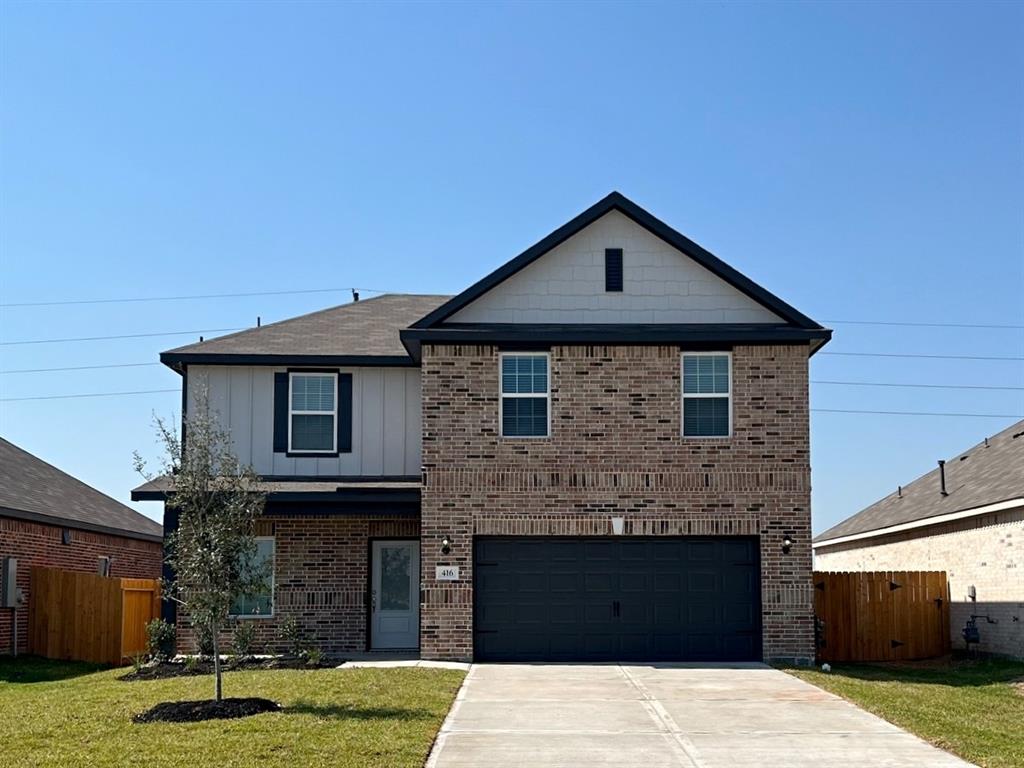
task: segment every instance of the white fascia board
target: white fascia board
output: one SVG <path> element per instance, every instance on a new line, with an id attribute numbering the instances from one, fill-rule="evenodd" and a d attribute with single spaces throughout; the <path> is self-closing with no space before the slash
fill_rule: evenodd
<path id="1" fill-rule="evenodd" d="M 1003 511 L 1024 505 L 1024 497 L 1017 498 L 918 520 L 845 536 L 819 541 L 812 544 L 813 549 L 835 545 L 848 542 L 881 536 L 986 514 Z"/>

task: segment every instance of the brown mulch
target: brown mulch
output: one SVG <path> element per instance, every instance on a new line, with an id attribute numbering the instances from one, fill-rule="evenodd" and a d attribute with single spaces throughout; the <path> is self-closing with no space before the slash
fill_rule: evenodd
<path id="1" fill-rule="evenodd" d="M 118 679 L 126 682 L 164 679 L 187 676 L 208 675 L 213 674 L 213 662 L 208 659 L 202 659 L 190 665 L 183 662 L 165 661 L 153 664 L 148 664 L 119 677 Z M 302 659 L 293 657 L 277 657 L 269 659 L 246 658 L 222 662 L 222 671 L 249 670 L 314 669 L 332 668 L 341 662 L 330 663 L 324 662 L 314 665 Z"/>
<path id="2" fill-rule="evenodd" d="M 133 717 L 133 722 L 138 723 L 163 722 L 195 722 L 213 719 L 229 719 L 245 717 L 264 713 L 281 711 L 281 706 L 275 702 L 262 698 L 227 698 L 220 701 L 212 700 L 165 702 Z"/>

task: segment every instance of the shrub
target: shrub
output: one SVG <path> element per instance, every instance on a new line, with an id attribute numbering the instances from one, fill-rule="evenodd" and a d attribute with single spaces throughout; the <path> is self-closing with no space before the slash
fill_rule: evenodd
<path id="1" fill-rule="evenodd" d="M 318 648 L 308 648 L 305 653 L 305 659 L 307 664 L 314 667 L 319 667 L 324 658 L 324 654 L 322 650 Z"/>
<path id="2" fill-rule="evenodd" d="M 158 661 L 165 661 L 173 651 L 175 640 L 175 625 L 167 622 L 160 618 L 155 618 L 146 624 L 147 644 L 146 649 L 150 659 Z"/>
<path id="3" fill-rule="evenodd" d="M 195 642 L 199 655 L 203 657 L 210 657 L 213 655 L 214 645 L 212 632 L 208 625 L 197 625 L 193 624 L 193 630 L 195 638 Z"/>
<path id="4" fill-rule="evenodd" d="M 249 621 L 237 621 L 232 632 L 232 650 L 235 656 L 242 658 L 248 657 L 252 655 L 255 642 L 255 627 L 253 623 Z"/>
<path id="5" fill-rule="evenodd" d="M 290 655 L 301 658 L 305 657 L 311 647 L 311 642 L 307 633 L 295 617 L 289 616 L 280 623 L 278 631 L 278 636 L 285 644 Z"/>

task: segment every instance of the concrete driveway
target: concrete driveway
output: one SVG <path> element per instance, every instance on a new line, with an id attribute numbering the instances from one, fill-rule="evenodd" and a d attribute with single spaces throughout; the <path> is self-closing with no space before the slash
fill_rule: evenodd
<path id="1" fill-rule="evenodd" d="M 468 766 L 550 768 L 609 766 L 732 768 L 783 766 L 791 768 L 840 766 L 844 768 L 962 768 L 971 765 L 828 693 L 784 673 L 760 664 L 706 665 L 474 665 L 440 733 L 426 768 L 464 768 Z"/>

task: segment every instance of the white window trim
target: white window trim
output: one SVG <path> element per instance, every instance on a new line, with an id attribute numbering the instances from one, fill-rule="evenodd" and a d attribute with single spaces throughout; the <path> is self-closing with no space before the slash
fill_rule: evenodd
<path id="1" fill-rule="evenodd" d="M 255 620 L 270 619 L 274 617 L 276 600 L 275 599 L 276 550 L 276 536 L 257 536 L 253 538 L 257 542 L 264 541 L 268 541 L 272 542 L 270 577 L 270 611 L 266 614 L 229 614 L 228 618 L 243 620 Z"/>
<path id="2" fill-rule="evenodd" d="M 731 351 L 683 351 L 680 355 L 680 394 L 681 398 L 680 417 L 680 435 L 687 440 L 722 440 L 731 438 L 733 434 L 733 385 L 732 366 L 733 360 Z M 689 357 L 699 357 L 720 356 L 727 356 L 728 393 L 686 393 L 684 378 L 684 358 Z M 700 399 L 723 398 L 727 398 L 728 431 L 726 435 L 702 436 L 685 434 L 685 400 L 690 399 Z"/>
<path id="3" fill-rule="evenodd" d="M 311 371 L 305 372 L 289 372 L 288 403 L 288 453 L 315 454 L 331 455 L 338 453 L 337 447 L 338 437 L 338 385 L 339 377 L 336 372 Z M 325 376 L 332 376 L 334 381 L 334 410 L 328 411 L 293 410 L 293 382 L 296 377 L 322 377 Z M 333 420 L 332 435 L 332 446 L 331 450 L 296 448 L 292 444 L 292 431 L 293 419 L 294 415 L 331 415 Z"/>
<path id="4" fill-rule="evenodd" d="M 551 399 L 551 380 L 552 376 L 550 352 L 508 351 L 499 353 L 499 379 L 498 383 L 499 397 L 499 411 L 498 416 L 500 437 L 504 439 L 517 440 L 537 440 L 550 439 L 552 434 L 551 421 L 552 416 Z M 505 435 L 503 424 L 503 403 L 506 398 L 540 398 L 542 395 L 547 401 L 547 426 L 547 435 Z M 507 357 L 543 357 L 547 359 L 546 391 L 542 393 L 504 393 L 503 388 L 503 360 Z"/>

